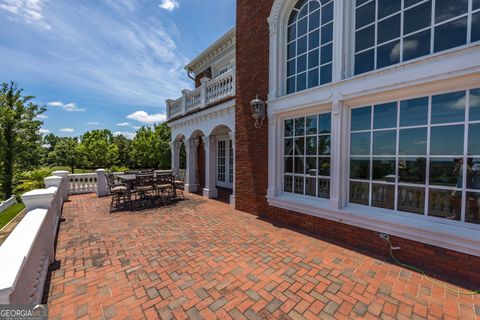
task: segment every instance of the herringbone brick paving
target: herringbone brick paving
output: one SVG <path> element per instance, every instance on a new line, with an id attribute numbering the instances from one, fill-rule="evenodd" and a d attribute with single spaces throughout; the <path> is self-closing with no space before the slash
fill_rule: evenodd
<path id="1" fill-rule="evenodd" d="M 124 212 L 108 214 L 109 198 L 97 198 L 93 195 L 72 196 L 64 206 L 63 216 L 65 220 L 60 227 L 56 256 L 60 266 L 52 272 L 48 295 L 50 319 L 290 319 L 343 319 L 350 318 L 373 319 L 480 319 L 480 296 L 458 296 L 432 285 L 417 274 L 389 263 L 295 231 L 277 227 L 254 216 L 235 210 L 226 204 L 192 195 L 175 206 L 140 212 Z"/>

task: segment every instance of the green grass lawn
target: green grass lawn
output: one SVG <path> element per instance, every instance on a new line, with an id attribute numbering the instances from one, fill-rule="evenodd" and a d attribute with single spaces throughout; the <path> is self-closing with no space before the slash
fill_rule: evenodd
<path id="1" fill-rule="evenodd" d="M 15 204 L 10 207 L 0 214 L 0 229 L 1 229 L 8 223 L 13 219 L 25 208 L 24 204 Z"/>

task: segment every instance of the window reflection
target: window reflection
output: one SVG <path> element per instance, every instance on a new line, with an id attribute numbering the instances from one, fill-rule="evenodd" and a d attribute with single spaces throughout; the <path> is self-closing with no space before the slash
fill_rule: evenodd
<path id="1" fill-rule="evenodd" d="M 427 97 L 421 98 L 406 100 L 400 102 L 400 126 L 404 127 L 409 126 L 426 125 L 428 121 L 428 99 Z"/>
<path id="2" fill-rule="evenodd" d="M 396 167 L 395 163 L 396 163 L 395 159 L 389 158 L 373 158 L 373 162 L 372 179 L 375 180 L 389 182 L 396 182 L 396 176 L 395 167 Z"/>
<path id="3" fill-rule="evenodd" d="M 349 201 L 352 203 L 360 204 L 365 205 L 369 205 L 369 185 L 368 183 L 364 183 L 351 181 L 350 184 Z"/>
<path id="4" fill-rule="evenodd" d="M 372 186 L 372 206 L 381 208 L 390 209 L 394 209 L 395 193 L 395 186 L 392 185 L 374 184 Z"/>
<path id="5" fill-rule="evenodd" d="M 435 189 L 429 189 L 429 215 L 437 217 L 446 218 L 450 220 L 460 220 L 461 216 L 461 207 L 462 191 L 455 191 Z"/>
<path id="6" fill-rule="evenodd" d="M 480 89 L 472 89 L 471 91 L 470 89 L 469 102 L 470 107 L 469 112 L 469 120 L 472 121 L 479 121 L 480 119 Z"/>
<path id="7" fill-rule="evenodd" d="M 480 158 L 468 158 L 467 175 L 467 189 L 472 190 L 480 190 Z"/>
<path id="8" fill-rule="evenodd" d="M 399 169 L 399 182 L 421 184 L 425 184 L 426 178 L 425 180 L 426 174 L 426 158 L 399 158 L 398 171 Z"/>
<path id="9" fill-rule="evenodd" d="M 437 52 L 449 49 L 455 47 L 463 45 L 467 43 L 467 17 L 464 17 L 435 27 L 434 48 L 434 52 Z"/>
<path id="10" fill-rule="evenodd" d="M 461 122 L 465 120 L 465 92 L 455 92 L 446 94 L 438 95 L 432 97 L 432 123 L 436 124 L 441 123 Z"/>
<path id="11" fill-rule="evenodd" d="M 464 127 L 463 125 L 457 125 L 453 126 L 449 126 L 431 127 L 431 138 L 430 153 L 433 155 L 463 155 L 463 149 Z"/>
<path id="12" fill-rule="evenodd" d="M 371 107 L 362 107 L 364 108 L 360 108 L 352 109 L 351 114 L 351 131 L 365 130 L 369 130 L 371 127 Z"/>
<path id="13" fill-rule="evenodd" d="M 351 158 L 350 163 L 350 178 L 353 179 L 357 179 L 366 180 L 370 179 L 370 159 L 364 158 Z"/>
<path id="14" fill-rule="evenodd" d="M 420 188 L 404 186 L 398 186 L 398 210 L 401 211 L 420 214 L 424 214 L 425 208 L 425 188 Z"/>
<path id="15" fill-rule="evenodd" d="M 353 155 L 369 155 L 370 153 L 370 134 L 371 133 L 368 132 L 364 133 L 355 133 L 351 134 L 351 141 L 350 145 L 351 147 L 350 154 Z"/>
<path id="16" fill-rule="evenodd" d="M 466 214 L 465 221 L 468 222 L 473 223 L 480 224 L 480 193 L 476 192 L 469 192 L 468 191 L 467 196 Z"/>
<path id="17" fill-rule="evenodd" d="M 438 158 L 430 160 L 430 184 L 435 185 L 451 186 L 452 187 L 462 188 L 463 184 L 462 178 L 463 176 L 463 158 Z"/>
<path id="18" fill-rule="evenodd" d="M 373 133 L 373 155 L 395 155 L 396 151 L 396 130 L 390 130 L 388 131 L 378 131 Z"/>

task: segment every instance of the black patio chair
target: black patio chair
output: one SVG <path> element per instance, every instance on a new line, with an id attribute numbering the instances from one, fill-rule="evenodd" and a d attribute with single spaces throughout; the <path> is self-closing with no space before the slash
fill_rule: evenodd
<path id="1" fill-rule="evenodd" d="M 171 174 L 158 174 L 156 175 L 155 184 L 155 188 L 157 192 L 157 194 L 160 198 L 164 205 L 166 205 L 176 199 L 176 193 L 173 181 L 173 175 Z"/>
<path id="2" fill-rule="evenodd" d="M 174 196 L 177 196 L 177 192 L 180 192 L 180 195 L 183 200 L 185 200 L 184 192 L 186 177 L 186 170 L 184 169 L 179 169 L 174 177 L 174 182 L 173 182 L 176 195 Z"/>
<path id="3" fill-rule="evenodd" d="M 133 190 L 135 194 L 136 205 L 144 206 L 147 205 L 151 205 L 154 203 L 155 187 L 155 179 L 153 174 L 137 174 L 134 185 Z M 136 201 L 138 200 L 137 195 L 140 199 L 140 202 Z"/>
<path id="4" fill-rule="evenodd" d="M 111 196 L 110 212 L 120 209 L 120 207 L 123 203 L 124 210 L 125 209 L 130 206 L 130 195 L 129 188 L 124 184 L 119 182 L 112 173 L 107 175 L 107 182 L 108 186 Z"/>

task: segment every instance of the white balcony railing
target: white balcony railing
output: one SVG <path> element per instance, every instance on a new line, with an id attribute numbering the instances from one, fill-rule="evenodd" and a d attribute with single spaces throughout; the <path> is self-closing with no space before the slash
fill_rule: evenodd
<path id="1" fill-rule="evenodd" d="M 202 109 L 225 99 L 230 98 L 235 96 L 235 69 L 233 68 L 228 71 L 220 75 L 213 79 L 203 78 L 201 81 L 201 85 L 192 91 L 183 89 L 181 98 L 174 100 L 167 100 L 167 120 L 182 116 L 196 110 Z"/>
<path id="2" fill-rule="evenodd" d="M 69 182 L 69 194 L 77 194 L 92 193 L 96 192 L 97 186 L 97 177 L 96 173 L 87 173 L 83 174 L 68 174 Z"/>

